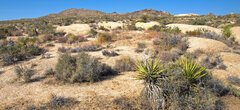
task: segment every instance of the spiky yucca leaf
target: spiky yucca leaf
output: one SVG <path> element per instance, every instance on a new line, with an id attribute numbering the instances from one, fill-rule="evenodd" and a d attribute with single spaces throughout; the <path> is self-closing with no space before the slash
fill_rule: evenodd
<path id="1" fill-rule="evenodd" d="M 199 63 L 195 62 L 191 59 L 188 61 L 187 56 L 185 60 L 184 59 L 180 59 L 179 63 L 180 65 L 183 69 L 181 75 L 183 78 L 191 84 L 194 85 L 194 83 L 196 83 L 199 79 L 200 81 L 200 78 L 204 77 L 207 73 L 205 72 L 206 68 L 204 67 L 199 66 Z"/>
<path id="2" fill-rule="evenodd" d="M 140 61 L 137 65 L 137 71 L 139 72 L 138 79 L 142 79 L 145 80 L 145 81 L 150 83 L 156 81 L 157 78 L 161 77 L 162 73 L 163 73 L 164 69 L 161 69 L 163 65 L 161 65 L 159 60 L 153 60 L 149 59 L 147 60 L 146 60 L 142 62 Z"/>

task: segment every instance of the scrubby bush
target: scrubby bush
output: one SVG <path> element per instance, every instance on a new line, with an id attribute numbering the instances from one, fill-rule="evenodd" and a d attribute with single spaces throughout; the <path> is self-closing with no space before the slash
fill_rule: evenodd
<path id="1" fill-rule="evenodd" d="M 192 19 L 191 21 L 190 19 L 190 24 L 195 25 L 205 25 L 206 24 L 206 20 L 204 19 Z"/>
<path id="2" fill-rule="evenodd" d="M 67 37 L 58 37 L 56 38 L 58 43 L 66 43 L 68 39 Z"/>
<path id="3" fill-rule="evenodd" d="M 135 65 L 134 60 L 129 57 L 123 57 L 120 59 L 115 61 L 115 65 L 114 68 L 118 71 L 120 72 L 131 71 L 135 69 Z"/>
<path id="4" fill-rule="evenodd" d="M 108 33 L 99 33 L 97 39 L 99 43 L 111 42 L 112 40 L 112 36 L 113 38 L 112 34 Z"/>
<path id="5" fill-rule="evenodd" d="M 98 34 L 98 32 L 96 30 L 92 29 L 91 29 L 89 33 L 93 35 L 94 36 Z"/>
<path id="6" fill-rule="evenodd" d="M 144 50 L 146 47 L 147 46 L 143 43 L 138 43 L 137 45 L 137 49 L 136 47 L 135 52 L 139 53 L 144 51 Z"/>
<path id="7" fill-rule="evenodd" d="M 162 46 L 160 47 L 166 50 L 169 50 L 174 47 L 178 48 L 183 51 L 186 51 L 188 47 L 188 44 L 187 39 L 182 39 L 185 37 L 171 35 L 167 35 L 167 36 L 160 37 L 156 37 L 153 41 L 154 46 L 155 45 L 157 45 Z"/>
<path id="8" fill-rule="evenodd" d="M 112 52 L 105 50 L 101 52 L 103 53 L 102 54 L 105 56 L 114 57 L 114 56 L 118 56 L 119 54 L 114 51 L 110 51 Z"/>
<path id="9" fill-rule="evenodd" d="M 228 76 L 227 78 L 230 83 L 235 85 L 240 86 L 240 78 L 239 78 L 236 76 Z"/>
<path id="10" fill-rule="evenodd" d="M 231 28 L 227 26 L 223 28 L 223 34 L 225 38 L 227 38 L 231 37 L 232 33 L 233 32 L 229 29 Z"/>
<path id="11" fill-rule="evenodd" d="M 223 96 L 227 95 L 230 91 L 230 88 L 226 87 L 220 80 L 216 79 L 213 79 L 209 81 L 208 82 L 206 85 L 207 90 L 208 89 L 217 96 Z"/>
<path id="12" fill-rule="evenodd" d="M 30 68 L 26 67 L 17 66 L 14 68 L 17 78 L 22 80 L 26 83 L 30 82 L 31 81 L 31 77 L 35 74 L 35 71 Z"/>
<path id="13" fill-rule="evenodd" d="M 161 51 L 157 54 L 157 58 L 158 58 L 163 62 L 173 62 L 177 60 L 180 54 L 175 53 L 168 51 Z"/>
<path id="14" fill-rule="evenodd" d="M 25 60 L 34 56 L 40 55 L 40 54 L 44 53 L 44 49 L 41 48 L 31 43 L 35 42 L 31 40 L 21 39 L 19 40 L 21 41 L 17 41 L 19 42 L 12 44 L 14 45 L 7 45 L 0 47 L 0 54 L 1 64 L 4 66 L 12 64 L 18 62 L 16 61 L 21 61 Z"/>
<path id="15" fill-rule="evenodd" d="M 186 31 L 186 34 L 190 36 L 200 36 L 202 34 L 201 30 L 197 29 L 199 30 L 190 31 Z"/>
<path id="16" fill-rule="evenodd" d="M 76 56 L 78 57 L 73 57 L 70 55 L 66 53 L 62 55 L 61 55 L 56 66 L 56 71 L 55 76 L 57 80 L 61 80 L 65 82 L 69 82 L 73 83 L 78 82 L 78 83 L 85 82 L 93 82 L 98 81 L 100 80 L 102 76 L 115 74 L 115 73 L 112 69 L 105 65 L 103 65 L 96 59 L 92 57 L 85 53 L 80 53 Z"/>
<path id="17" fill-rule="evenodd" d="M 137 28 L 135 24 L 135 22 L 131 22 L 133 23 L 127 25 L 127 29 L 130 30 L 137 30 Z"/>
<path id="18" fill-rule="evenodd" d="M 70 34 L 66 36 L 68 40 L 66 41 L 71 44 L 73 43 L 86 41 L 86 38 L 81 36 L 77 36 L 72 34 Z"/>
<path id="19" fill-rule="evenodd" d="M 101 74 L 100 74 L 102 70 L 102 67 L 98 60 L 90 57 L 89 55 L 84 53 L 80 53 L 77 58 L 76 63 L 76 70 L 75 74 L 72 75 L 71 82 L 83 82 L 85 81 L 90 82 L 94 82 L 100 80 L 100 78 Z"/>
<path id="20" fill-rule="evenodd" d="M 67 53 L 66 53 L 62 55 L 61 55 L 58 60 L 58 63 L 56 65 L 56 74 L 55 76 L 57 80 L 69 81 L 69 77 L 70 79 L 71 77 L 75 71 L 76 67 L 76 59 Z"/>

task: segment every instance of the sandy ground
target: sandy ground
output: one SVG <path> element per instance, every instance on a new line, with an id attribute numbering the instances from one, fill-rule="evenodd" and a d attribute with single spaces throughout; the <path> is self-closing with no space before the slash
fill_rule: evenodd
<path id="1" fill-rule="evenodd" d="M 189 52 L 193 52 L 198 49 L 204 50 L 206 52 L 217 52 L 215 53 L 219 52 L 228 51 L 230 50 L 227 45 L 219 41 L 210 39 L 202 38 L 194 37 L 190 37 L 188 38 L 189 46 L 189 47 L 187 51 Z"/>
<path id="2" fill-rule="evenodd" d="M 43 83 L 48 79 L 42 79 L 42 80 L 26 84 L 20 84 L 16 82 L 12 83 L 15 80 L 16 76 L 14 72 L 14 66 L 10 66 L 0 69 L 0 71 L 4 71 L 4 73 L 0 74 L 0 101 L 1 99 L 0 105 L 4 106 L 5 105 L 10 104 L 22 100 L 28 100 L 35 103 L 46 102 L 50 94 L 54 93 L 58 96 L 71 97 L 75 98 L 79 101 L 83 101 L 89 97 L 119 97 L 122 95 L 132 93 L 139 92 L 143 86 L 143 81 L 139 80 L 136 80 L 136 73 L 133 72 L 121 73 L 108 79 L 95 83 L 89 84 L 89 83 L 66 85 L 51 85 Z M 33 64 L 37 64 L 36 68 L 37 72 L 34 76 L 34 78 L 43 78 L 45 70 L 51 67 L 55 67 L 56 62 L 59 55 L 57 49 L 63 45 L 61 44 L 55 44 L 55 47 L 51 48 L 48 53 L 51 54 L 51 58 L 47 59 L 40 59 L 40 56 L 28 61 L 23 62 L 16 65 L 20 65 L 29 66 Z M 97 52 L 90 52 L 89 54 L 97 57 L 101 57 L 104 64 L 105 63 L 110 64 L 120 57 L 108 57 L 102 56 L 101 50 Z M 132 50 L 136 49 L 133 47 L 119 47 L 114 49 L 119 50 L 118 54 L 123 55 L 126 53 L 133 55 L 130 53 L 136 53 Z M 135 57 L 135 55 L 132 56 Z"/>
<path id="3" fill-rule="evenodd" d="M 199 29 L 206 29 L 216 33 L 220 35 L 221 33 L 222 35 L 222 30 L 220 29 L 208 26 L 200 25 L 195 25 L 181 24 L 170 24 L 166 26 L 168 27 L 172 27 L 170 28 L 178 27 L 181 31 L 182 33 L 186 33 L 186 31 L 193 31 Z"/>
<path id="4" fill-rule="evenodd" d="M 69 33 L 79 36 L 77 35 L 82 36 L 88 34 L 91 29 L 89 25 L 87 24 L 71 24 L 73 25 L 65 26 L 58 26 L 56 29 L 56 31 L 61 32 L 65 32 L 69 34 Z"/>
<path id="5" fill-rule="evenodd" d="M 226 82 L 227 82 L 227 77 L 230 76 L 235 76 L 239 78 L 240 78 L 240 72 L 239 74 L 240 68 L 240 55 L 238 54 L 232 53 L 222 52 L 219 54 L 221 58 L 223 61 L 224 65 L 228 66 L 227 67 L 227 69 L 225 70 L 213 70 L 213 75 L 222 80 Z"/>
<path id="6" fill-rule="evenodd" d="M 98 23 L 99 28 L 101 26 L 103 26 L 108 29 L 114 29 L 119 27 L 123 27 L 124 24 L 121 22 L 102 22 Z"/>
<path id="7" fill-rule="evenodd" d="M 160 25 L 158 22 L 152 21 L 147 23 L 138 22 L 135 24 L 137 28 L 142 28 L 147 30 L 149 28 L 154 26 L 155 25 Z"/>
<path id="8" fill-rule="evenodd" d="M 236 27 L 231 28 L 232 33 L 233 31 L 233 36 L 236 37 L 236 42 L 237 40 L 240 44 L 240 26 L 236 26 Z"/>

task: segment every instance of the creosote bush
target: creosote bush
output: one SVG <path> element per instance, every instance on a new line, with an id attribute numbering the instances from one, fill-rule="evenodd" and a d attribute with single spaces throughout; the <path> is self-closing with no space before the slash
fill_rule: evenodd
<path id="1" fill-rule="evenodd" d="M 134 60 L 127 56 L 124 57 L 123 57 L 120 59 L 115 61 L 115 66 L 114 67 L 117 71 L 122 72 L 129 71 L 133 71 L 135 68 L 135 64 Z"/>
<path id="2" fill-rule="evenodd" d="M 44 49 L 41 48 L 34 44 L 36 40 L 34 39 L 28 39 L 22 38 L 24 39 L 18 39 L 20 40 L 16 43 L 11 43 L 11 45 L 5 45 L 1 47 L 0 48 L 0 57 L 1 65 L 5 66 L 13 64 L 19 61 L 21 61 L 25 60 L 34 56 L 36 56 L 40 55 L 45 52 Z"/>
<path id="3" fill-rule="evenodd" d="M 104 43 L 113 41 L 112 40 L 112 36 L 113 38 L 112 34 L 108 33 L 99 33 L 97 39 L 99 43 Z"/>
<path id="4" fill-rule="evenodd" d="M 107 66 L 102 64 L 98 61 L 98 59 L 92 57 L 87 54 L 82 52 L 83 53 L 79 53 L 76 57 L 73 57 L 67 53 L 61 55 L 56 66 L 56 71 L 55 76 L 57 80 L 61 80 L 65 82 L 69 82 L 73 83 L 78 82 L 78 83 L 85 82 L 95 82 L 101 80 L 101 77 L 104 76 L 108 75 L 112 75 L 116 74 L 116 72 Z"/>
<path id="5" fill-rule="evenodd" d="M 27 67 L 17 66 L 14 68 L 17 78 L 24 81 L 26 83 L 27 83 L 31 81 L 31 77 L 35 74 L 35 71 L 30 68 Z"/>

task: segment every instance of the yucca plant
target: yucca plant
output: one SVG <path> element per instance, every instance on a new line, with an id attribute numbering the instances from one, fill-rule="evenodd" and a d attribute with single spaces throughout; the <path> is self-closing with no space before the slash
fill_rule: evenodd
<path id="1" fill-rule="evenodd" d="M 138 79 L 142 79 L 146 81 L 148 83 L 153 83 L 159 78 L 163 75 L 164 68 L 163 70 L 162 67 L 163 65 L 160 64 L 160 60 L 156 60 L 148 59 L 149 60 L 141 61 L 137 64 L 137 69 L 135 69 L 139 72 Z"/>
<path id="2" fill-rule="evenodd" d="M 206 68 L 204 67 L 199 66 L 199 63 L 198 63 L 191 59 L 189 61 L 187 57 L 184 59 L 180 59 L 179 64 L 182 68 L 181 76 L 188 82 L 190 83 L 188 84 L 195 85 L 196 82 L 198 81 L 208 73 L 205 72 Z"/>

